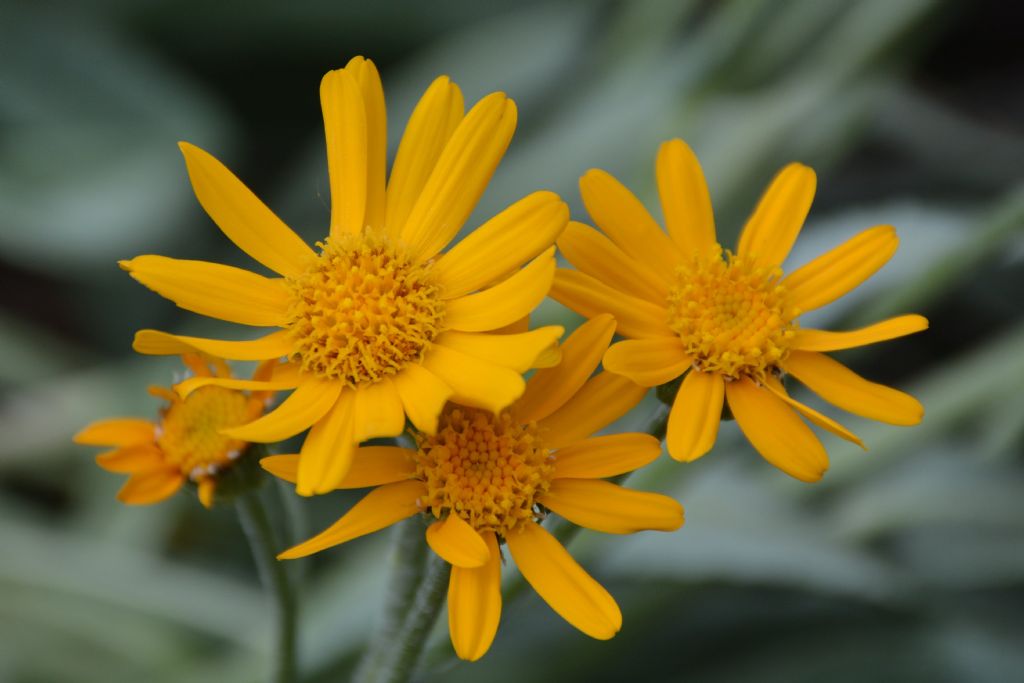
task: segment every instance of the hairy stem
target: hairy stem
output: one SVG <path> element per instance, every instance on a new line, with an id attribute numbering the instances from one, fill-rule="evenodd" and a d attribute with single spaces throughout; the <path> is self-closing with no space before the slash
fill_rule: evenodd
<path id="1" fill-rule="evenodd" d="M 276 630 L 276 650 L 274 682 L 279 683 L 294 683 L 296 679 L 296 642 L 297 604 L 285 566 L 275 558 L 278 548 L 276 536 L 259 491 L 244 492 L 234 500 L 241 525 L 248 540 L 262 584 L 273 600 Z"/>
<path id="2" fill-rule="evenodd" d="M 393 526 L 390 557 L 391 577 L 388 586 L 388 592 L 380 622 L 364 654 L 353 680 L 366 682 L 378 680 L 382 667 L 386 666 L 387 657 L 391 654 L 394 642 L 403 626 L 424 574 L 427 556 L 427 547 L 424 536 L 424 525 L 421 518 L 414 517 Z"/>
<path id="3" fill-rule="evenodd" d="M 406 606 L 406 615 L 401 627 L 388 642 L 384 643 L 387 653 L 372 670 L 368 670 L 362 678 L 356 678 L 361 683 L 408 683 L 415 672 L 431 630 L 437 619 L 445 599 L 451 568 L 449 564 L 432 553 L 426 553 L 425 571 L 416 591 Z"/>

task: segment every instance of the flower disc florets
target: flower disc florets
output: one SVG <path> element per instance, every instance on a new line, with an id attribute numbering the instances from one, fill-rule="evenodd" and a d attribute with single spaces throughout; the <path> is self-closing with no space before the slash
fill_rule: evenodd
<path id="1" fill-rule="evenodd" d="M 195 390 L 184 400 L 173 401 L 163 412 L 158 431 L 157 443 L 169 464 L 178 466 L 182 472 L 195 480 L 214 473 L 221 467 L 237 457 L 245 443 L 220 434 L 220 430 L 241 425 L 253 419 L 253 407 L 249 397 L 241 392 L 216 386 L 207 386 Z"/>
<path id="2" fill-rule="evenodd" d="M 797 327 L 794 319 L 800 312 L 788 304 L 784 287 L 779 284 L 780 271 L 755 265 L 752 260 L 726 252 L 726 258 L 702 259 L 676 269 L 676 284 L 670 290 L 668 302 L 670 328 L 680 336 L 686 350 L 699 370 L 718 373 L 733 379 L 748 377 L 762 383 L 768 374 L 787 354 Z"/>
<path id="3" fill-rule="evenodd" d="M 326 379 L 343 381 L 350 387 L 371 383 L 399 372 L 406 364 L 419 361 L 439 331 L 444 312 L 438 286 L 430 275 L 430 263 L 416 264 L 404 251 L 392 243 L 386 235 L 366 231 L 362 233 L 333 236 L 320 245 L 322 253 L 301 275 L 288 281 L 293 293 L 293 301 L 289 310 L 289 329 L 294 347 L 292 358 L 304 371 Z"/>
<path id="4" fill-rule="evenodd" d="M 422 504 L 437 518 L 443 518 L 448 514 L 457 514 L 479 532 L 493 531 L 503 536 L 523 523 L 535 521 L 539 516 L 535 500 L 548 490 L 554 469 L 551 457 L 538 437 L 536 424 L 519 424 L 507 410 L 496 416 L 486 411 L 462 407 L 452 407 L 450 403 L 441 416 L 436 436 L 418 434 L 417 475 L 428 487 Z"/>

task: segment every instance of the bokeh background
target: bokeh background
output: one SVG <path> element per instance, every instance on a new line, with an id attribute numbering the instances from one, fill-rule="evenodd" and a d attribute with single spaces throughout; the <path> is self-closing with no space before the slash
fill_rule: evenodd
<path id="1" fill-rule="evenodd" d="M 139 359 L 130 352 L 131 333 L 142 326 L 213 336 L 228 328 L 187 314 L 132 282 L 114 261 L 142 253 L 245 263 L 197 206 L 174 142 L 184 138 L 216 154 L 310 242 L 322 235 L 328 220 L 327 186 L 317 89 L 321 73 L 363 53 L 380 65 L 388 100 L 392 149 L 415 100 L 436 74 L 451 74 L 472 101 L 495 88 L 509 92 L 520 105 L 520 129 L 471 225 L 536 188 L 560 192 L 583 219 L 575 180 L 590 166 L 611 170 L 656 208 L 652 160 L 659 141 L 679 135 L 698 151 L 710 183 L 720 235 L 729 244 L 773 172 L 791 159 L 809 163 L 819 174 L 819 194 L 790 268 L 876 223 L 896 224 L 903 243 L 894 260 L 873 280 L 810 321 L 843 329 L 901 312 L 924 312 L 933 324 L 927 334 L 838 355 L 861 373 L 916 393 L 928 409 L 923 425 L 909 429 L 844 419 L 871 447 L 867 454 L 825 435 L 834 467 L 813 487 L 790 479 L 763 462 L 727 423 L 712 455 L 686 467 L 663 458 L 631 483 L 677 496 L 687 508 L 688 525 L 670 536 L 650 532 L 627 538 L 581 533 L 571 550 L 620 600 L 625 629 L 609 643 L 592 642 L 559 619 L 529 590 L 509 601 L 493 650 L 475 666 L 454 661 L 442 625 L 428 654 L 426 681 L 1024 681 L 1024 95 L 1021 9 L 1014 3 L 917 0 L 494 2 L 471 0 L 277 3 L 97 0 L 83 3 L 0 1 L 0 682 L 261 681 L 269 667 L 270 615 L 231 507 L 206 512 L 186 493 L 154 508 L 126 508 L 113 499 L 121 478 L 94 467 L 91 449 L 71 446 L 71 434 L 91 419 L 116 414 L 153 416 L 159 404 L 144 393 L 147 384 L 166 384 L 179 369 L 173 359 Z M 386 594 L 388 559 L 386 532 L 296 564 L 302 575 L 302 665 L 308 682 L 346 680 Z M 270 482 L 263 495 L 300 514 L 292 533 L 306 536 L 339 516 L 354 500 L 341 494 L 302 501 Z M 577 322 L 550 301 L 536 320 Z M 625 421 L 641 425 L 654 399 Z"/>

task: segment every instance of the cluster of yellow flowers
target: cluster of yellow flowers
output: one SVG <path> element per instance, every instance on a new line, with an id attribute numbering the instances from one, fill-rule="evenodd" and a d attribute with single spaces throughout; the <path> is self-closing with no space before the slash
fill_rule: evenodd
<path id="1" fill-rule="evenodd" d="M 665 438 L 670 457 L 690 462 L 711 450 L 726 405 L 750 443 L 773 465 L 802 481 L 817 481 L 829 466 L 824 447 L 804 419 L 858 445 L 862 442 L 841 424 L 788 396 L 782 380 L 791 375 L 825 400 L 855 414 L 899 425 L 918 423 L 924 411 L 915 398 L 857 375 L 822 352 L 870 344 L 926 329 L 926 319 L 909 314 L 846 333 L 802 328 L 797 318 L 846 294 L 884 265 L 898 247 L 892 226 L 876 226 L 786 275 L 781 268 L 813 203 L 815 172 L 799 163 L 786 166 L 772 181 L 744 228 L 734 253 L 717 242 L 708 190 L 698 161 L 684 141 L 668 140 L 658 151 L 655 171 L 667 232 L 627 188 L 605 172 L 591 169 L 580 180 L 582 199 L 596 228 L 570 221 L 567 205 L 552 192 L 538 191 L 513 204 L 445 250 L 461 230 L 511 141 L 517 120 L 516 104 L 502 93 L 489 94 L 465 112 L 461 90 L 445 76 L 434 81 L 416 105 L 387 174 L 385 97 L 374 63 L 359 57 L 324 77 L 320 87 L 330 180 L 330 233 L 312 249 L 213 156 L 187 143 L 180 144 L 197 199 L 227 238 L 274 274 L 268 276 L 224 265 L 145 254 L 120 264 L 134 279 L 191 312 L 243 325 L 278 329 L 251 341 L 222 341 L 141 330 L 133 345 L 142 354 L 182 355 L 193 375 L 169 389 L 152 389 L 169 403 L 158 420 L 110 419 L 90 425 L 75 438 L 80 443 L 115 447 L 97 459 L 102 468 L 131 475 L 118 497 L 126 503 L 156 503 L 193 480 L 205 505 L 212 504 L 218 474 L 252 443 L 275 443 L 309 430 L 298 453 L 267 456 L 262 466 L 306 496 L 342 489 L 373 488 L 329 529 L 279 555 L 283 560 L 308 555 L 420 514 L 434 519 L 425 532 L 429 547 L 452 566 L 448 597 L 451 640 L 460 658 L 481 658 L 495 637 L 501 610 L 500 575 L 504 544 L 522 574 L 555 611 L 590 637 L 608 639 L 622 627 L 619 606 L 540 523 L 549 510 L 582 527 L 615 534 L 676 529 L 683 524 L 683 508 L 668 496 L 630 490 L 608 480 L 648 464 L 662 453 L 659 438 L 637 433 L 594 435 L 634 408 L 650 387 L 678 383 Z M 547 295 L 589 319 L 564 340 L 558 325 L 529 329 L 529 315 Z M 234 378 L 223 359 L 261 362 L 251 379 Z M 359 445 L 372 438 L 398 436 L 409 429 L 415 447 Z M 556 268 L 555 244 L 575 270 Z M 292 391 L 274 410 L 265 411 L 279 391 Z"/>

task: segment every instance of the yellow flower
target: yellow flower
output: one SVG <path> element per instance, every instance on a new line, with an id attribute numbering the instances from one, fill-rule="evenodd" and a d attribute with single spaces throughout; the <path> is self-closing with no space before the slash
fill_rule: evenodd
<path id="1" fill-rule="evenodd" d="M 218 475 L 244 453 L 249 443 L 221 434 L 222 429 L 249 423 L 261 415 L 271 394 L 264 392 L 244 392 L 217 386 L 204 386 L 183 399 L 172 388 L 150 387 L 150 394 L 169 401 L 156 422 L 138 418 L 117 418 L 98 421 L 81 430 L 73 439 L 77 444 L 115 447 L 96 457 L 97 464 L 107 471 L 131 475 L 116 497 L 126 504 L 149 504 L 161 501 L 173 495 L 189 480 L 197 485 L 199 499 L 207 509 L 213 504 Z M 189 354 L 182 358 L 197 378 L 231 378 L 231 372 L 225 363 L 217 359 L 205 361 L 197 355 Z M 259 380 L 270 375 L 271 365 L 266 363 L 258 367 L 253 379 Z"/>
<path id="2" fill-rule="evenodd" d="M 203 378 L 182 384 L 182 395 L 209 384 L 238 388 L 295 390 L 277 409 L 251 424 L 226 433 L 252 442 L 275 442 L 312 428 L 302 448 L 296 491 L 306 496 L 331 490 L 346 474 L 357 442 L 402 433 L 407 416 L 418 429 L 433 434 L 441 409 L 449 399 L 498 412 L 521 395 L 525 386 L 521 375 L 562 333 L 553 326 L 516 334 L 494 334 L 528 314 L 547 294 L 555 271 L 554 241 L 569 219 L 566 205 L 552 192 L 537 192 L 508 207 L 442 255 L 477 202 L 511 140 L 517 117 L 515 104 L 500 92 L 485 97 L 465 115 L 461 91 L 444 76 L 434 81 L 415 108 L 385 183 L 386 143 L 383 89 L 374 63 L 358 57 L 323 78 L 320 90 L 326 136 L 331 195 L 330 231 L 314 252 L 215 158 L 188 143 L 181 144 L 196 197 L 213 220 L 237 246 L 281 277 L 268 277 L 230 266 L 146 255 L 121 263 L 135 279 L 189 311 L 245 325 L 282 328 L 253 341 L 226 341 L 177 336 L 151 330 L 139 331 L 133 347 L 144 354 L 171 354 L 196 350 L 235 360 L 289 359 L 267 383 Z"/>
<path id="3" fill-rule="evenodd" d="M 671 411 L 666 438 L 669 452 L 676 460 L 693 461 L 713 448 L 725 400 L 743 433 L 767 461 L 800 480 L 817 481 L 829 465 L 824 446 L 797 414 L 843 438 L 863 446 L 857 437 L 833 420 L 789 397 L 780 379 L 788 373 L 830 403 L 855 414 L 898 425 L 914 425 L 923 418 L 923 407 L 912 396 L 866 380 L 822 353 L 865 345 L 927 329 L 927 321 L 919 315 L 903 315 L 855 331 L 837 332 L 799 328 L 797 316 L 834 301 L 859 285 L 887 262 L 899 244 L 893 227 L 884 225 L 867 229 L 843 244 L 783 277 L 781 267 L 796 239 L 812 203 L 816 182 L 813 170 L 797 163 L 788 165 L 773 180 L 743 230 L 735 255 L 717 244 L 709 195 L 699 163 L 687 144 L 677 139 L 662 144 L 655 168 L 667 235 L 630 191 L 604 171 L 591 170 L 580 180 L 583 201 L 600 231 L 571 222 L 557 244 L 578 271 L 558 270 L 550 296 L 584 316 L 612 313 L 625 340 L 610 347 L 604 358 L 604 367 L 650 388 L 684 376 Z"/>
<path id="4" fill-rule="evenodd" d="M 457 655 L 472 661 L 486 654 L 497 630 L 501 610 L 500 573 L 502 558 L 500 543 L 504 541 L 525 579 L 557 613 L 586 634 L 599 639 L 610 639 L 621 627 L 622 616 L 614 600 L 539 523 L 548 509 L 583 527 L 619 535 L 644 530 L 672 531 L 683 524 L 683 507 L 667 496 L 629 490 L 602 479 L 629 472 L 654 460 L 661 451 L 658 440 L 642 433 L 590 436 L 626 413 L 640 401 L 645 391 L 626 378 L 606 372 L 591 376 L 616 327 L 612 316 L 600 316 L 582 325 L 564 344 L 562 363 L 534 373 L 522 398 L 500 414 L 448 403 L 435 434 L 416 433 L 417 450 L 386 446 L 360 447 L 340 488 L 376 487 L 332 526 L 311 539 L 280 554 L 282 560 L 305 556 L 378 530 L 420 512 L 436 519 L 425 531 L 431 549 L 453 566 L 449 586 L 449 631 Z M 297 455 L 279 455 L 263 459 L 265 469 L 291 482 L 297 477 Z"/>

